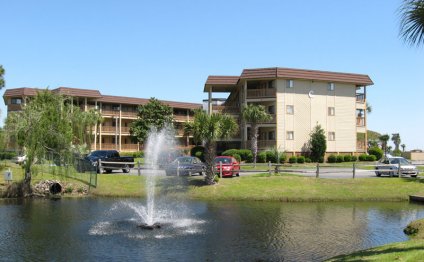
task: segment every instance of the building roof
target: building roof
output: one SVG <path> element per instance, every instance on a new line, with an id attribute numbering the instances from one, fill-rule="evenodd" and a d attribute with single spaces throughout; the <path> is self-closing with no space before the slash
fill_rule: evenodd
<path id="1" fill-rule="evenodd" d="M 117 96 L 102 95 L 98 90 L 82 89 L 73 88 L 65 87 L 60 87 L 51 91 L 59 93 L 64 95 L 76 97 L 83 97 L 92 98 L 98 102 L 118 104 L 139 105 L 143 105 L 149 102 L 149 99 L 129 97 Z M 7 89 L 3 96 L 5 103 L 7 97 L 35 96 L 38 91 L 46 90 L 47 89 L 27 88 L 17 88 L 13 89 Z M 194 109 L 200 108 L 203 106 L 201 104 L 159 100 L 163 103 L 168 105 L 173 108 Z"/>
<path id="2" fill-rule="evenodd" d="M 51 91 L 56 92 L 67 96 L 80 97 L 94 98 L 98 98 L 102 97 L 101 93 L 98 90 L 84 89 L 75 88 L 65 87 L 61 87 L 54 89 Z"/>
<path id="3" fill-rule="evenodd" d="M 239 76 L 209 76 L 205 84 L 204 91 L 204 92 L 208 92 L 210 88 L 214 89 L 211 91 L 216 92 L 231 92 L 232 88 L 234 88 L 237 84 L 240 78 Z"/>
<path id="4" fill-rule="evenodd" d="M 204 87 L 204 92 L 208 92 L 210 89 L 214 92 L 231 92 L 236 86 L 240 79 L 252 80 L 273 79 L 283 78 L 284 79 L 295 79 L 310 80 L 336 82 L 354 84 L 360 86 L 365 86 L 374 84 L 368 75 L 361 74 L 345 73 L 314 70 L 286 68 L 272 67 L 269 68 L 244 69 L 239 77 L 237 76 L 209 76 Z"/>
<path id="5" fill-rule="evenodd" d="M 368 75 L 361 74 L 345 73 L 303 69 L 281 68 L 276 67 L 272 68 L 245 69 L 244 69 L 239 79 L 262 79 L 267 78 L 274 79 L 278 78 L 293 79 L 299 79 L 310 80 L 325 81 L 346 83 L 358 85 L 372 85 L 374 84 Z"/>

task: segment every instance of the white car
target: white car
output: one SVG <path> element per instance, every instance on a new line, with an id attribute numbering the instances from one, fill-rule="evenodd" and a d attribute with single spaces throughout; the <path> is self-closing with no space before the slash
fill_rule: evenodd
<path id="1" fill-rule="evenodd" d="M 419 173 L 419 172 L 416 166 L 411 164 L 409 161 L 402 157 L 386 157 L 379 161 L 380 162 L 376 165 L 375 170 L 376 176 L 386 175 L 393 176 L 398 176 L 399 172 L 398 173 L 399 165 L 400 163 L 400 170 L 401 176 L 409 175 L 411 177 L 417 177 Z"/>

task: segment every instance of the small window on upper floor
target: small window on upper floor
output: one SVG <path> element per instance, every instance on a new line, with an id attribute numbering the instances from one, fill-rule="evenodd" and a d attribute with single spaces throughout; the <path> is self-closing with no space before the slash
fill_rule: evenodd
<path id="1" fill-rule="evenodd" d="M 119 111 L 120 110 L 120 106 L 118 105 L 113 105 L 112 108 L 112 110 L 116 110 Z"/>
<path id="2" fill-rule="evenodd" d="M 275 140 L 275 132 L 274 131 L 270 131 L 269 133 L 268 131 L 268 140 Z"/>
<path id="3" fill-rule="evenodd" d="M 328 141 L 335 141 L 335 132 L 328 132 Z"/>
<path id="4" fill-rule="evenodd" d="M 275 106 L 273 105 L 269 106 L 268 107 L 268 113 L 271 114 L 275 114 Z"/>
<path id="5" fill-rule="evenodd" d="M 286 113 L 290 115 L 293 115 L 294 113 L 294 106 L 292 105 L 286 105 Z"/>
<path id="6" fill-rule="evenodd" d="M 287 136 L 287 140 L 294 140 L 294 131 L 287 131 L 286 136 Z"/>
<path id="7" fill-rule="evenodd" d="M 11 104 L 22 104 L 22 99 L 20 98 L 12 98 L 11 100 Z"/>
<path id="8" fill-rule="evenodd" d="M 335 114 L 335 108 L 333 107 L 328 107 L 328 116 L 334 116 Z"/>
<path id="9" fill-rule="evenodd" d="M 287 80 L 287 84 L 286 87 L 289 88 L 293 88 L 294 86 L 294 81 L 292 80 Z"/>
<path id="10" fill-rule="evenodd" d="M 328 85 L 328 91 L 334 91 L 335 89 L 335 84 L 333 82 L 329 82 Z"/>

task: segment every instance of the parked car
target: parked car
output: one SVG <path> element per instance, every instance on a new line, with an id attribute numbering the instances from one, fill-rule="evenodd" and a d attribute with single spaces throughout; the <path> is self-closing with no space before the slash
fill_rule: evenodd
<path id="1" fill-rule="evenodd" d="M 20 155 L 18 156 L 17 156 L 13 158 L 12 157 L 12 162 L 16 163 L 17 164 L 24 164 L 24 163 L 26 159 L 26 155 Z"/>
<path id="2" fill-rule="evenodd" d="M 203 175 L 206 169 L 205 165 L 199 158 L 190 156 L 180 156 L 182 157 L 178 157 L 166 167 L 166 175 L 168 176 L 177 175 L 182 176 L 186 176 L 196 174 Z"/>
<path id="3" fill-rule="evenodd" d="M 129 169 L 134 167 L 134 157 L 121 157 L 118 152 L 119 151 L 113 150 L 95 150 L 83 158 L 83 162 L 85 161 L 90 163 L 97 171 L 99 173 L 107 172 L 108 173 L 112 172 L 112 170 L 118 170 L 122 169 L 123 173 L 127 173 L 131 170 Z M 82 166 L 85 172 L 87 170 L 84 165 L 80 165 Z M 98 166 L 99 160 L 101 161 L 101 167 Z"/>
<path id="4" fill-rule="evenodd" d="M 399 165 L 400 163 L 401 175 L 408 175 L 412 177 L 416 177 L 420 173 L 419 172 L 416 166 L 411 164 L 409 161 L 402 157 L 395 157 L 389 156 L 391 157 L 385 157 L 381 160 L 379 162 L 376 166 L 375 168 L 375 172 L 376 176 L 387 175 L 394 176 L 398 176 L 399 172 L 398 171 Z"/>
<path id="5" fill-rule="evenodd" d="M 234 157 L 230 156 L 219 156 L 214 159 L 214 162 L 216 166 L 216 171 L 218 175 L 220 172 L 220 168 L 221 164 L 219 163 L 222 163 L 222 175 L 223 177 L 227 177 L 227 176 L 231 177 L 234 175 L 239 176 L 240 164 Z"/>

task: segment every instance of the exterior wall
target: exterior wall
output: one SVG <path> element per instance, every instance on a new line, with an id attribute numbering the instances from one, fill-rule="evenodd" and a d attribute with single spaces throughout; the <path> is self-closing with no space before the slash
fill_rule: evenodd
<path id="1" fill-rule="evenodd" d="M 277 138 L 276 145 L 280 150 L 284 150 L 288 152 L 301 152 L 309 140 L 310 132 L 319 123 L 325 131 L 327 139 L 327 152 L 356 152 L 356 90 L 354 85 L 343 84 L 335 83 L 335 91 L 328 91 L 328 83 L 308 80 L 294 80 L 294 88 L 287 88 L 287 79 L 277 79 L 276 107 L 277 117 L 276 134 Z M 294 105 L 294 114 L 292 115 L 286 113 L 286 105 Z M 288 131 L 294 131 L 294 140 L 287 140 L 286 136 Z M 328 132 L 335 132 L 335 141 L 328 141 Z M 328 116 L 328 107 L 334 107 L 335 111 L 335 116 Z"/>

